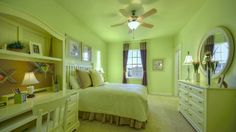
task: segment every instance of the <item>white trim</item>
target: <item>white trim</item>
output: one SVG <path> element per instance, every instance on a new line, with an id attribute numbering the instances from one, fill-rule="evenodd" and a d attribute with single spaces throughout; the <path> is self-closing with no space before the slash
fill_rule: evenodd
<path id="1" fill-rule="evenodd" d="M 173 96 L 173 93 L 163 93 L 153 92 L 149 92 L 150 95 L 155 95 L 168 96 Z"/>

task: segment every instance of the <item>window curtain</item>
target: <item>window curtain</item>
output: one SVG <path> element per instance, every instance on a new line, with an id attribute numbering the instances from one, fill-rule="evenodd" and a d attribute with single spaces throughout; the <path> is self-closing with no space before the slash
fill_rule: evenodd
<path id="1" fill-rule="evenodd" d="M 141 42 L 140 44 L 140 48 L 141 58 L 143 70 L 143 75 L 142 84 L 146 86 L 147 86 L 148 82 L 147 81 L 147 74 L 146 61 L 147 55 L 146 42 Z"/>
<path id="2" fill-rule="evenodd" d="M 126 83 L 127 83 L 126 72 L 127 63 L 128 57 L 129 45 L 130 44 L 126 43 L 124 44 L 123 45 L 123 81 L 121 82 Z"/>

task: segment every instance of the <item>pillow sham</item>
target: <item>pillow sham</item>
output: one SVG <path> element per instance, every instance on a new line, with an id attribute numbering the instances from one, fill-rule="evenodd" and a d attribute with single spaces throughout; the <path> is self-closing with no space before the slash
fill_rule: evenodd
<path id="1" fill-rule="evenodd" d="M 102 74 L 99 72 L 94 70 L 90 70 L 90 74 L 93 86 L 99 86 L 104 84 L 104 80 Z"/>
<path id="2" fill-rule="evenodd" d="M 89 71 L 86 71 L 77 69 L 76 71 L 79 81 L 80 87 L 82 88 L 86 88 L 92 86 L 92 82 L 90 76 Z"/>
<path id="3" fill-rule="evenodd" d="M 72 89 L 80 89 L 79 83 L 75 75 L 70 75 L 70 79 L 69 82 L 70 80 L 70 85 Z"/>

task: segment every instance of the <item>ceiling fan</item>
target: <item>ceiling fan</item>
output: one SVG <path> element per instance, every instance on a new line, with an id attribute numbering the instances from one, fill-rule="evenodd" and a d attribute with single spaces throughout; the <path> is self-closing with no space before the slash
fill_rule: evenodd
<path id="1" fill-rule="evenodd" d="M 124 24 L 128 23 L 128 26 L 132 31 L 136 29 L 140 26 L 142 26 L 146 28 L 153 28 L 154 25 L 143 22 L 144 19 L 156 13 L 158 11 L 154 8 L 141 15 L 142 16 L 136 16 L 136 10 L 133 10 L 131 11 L 132 15 L 130 16 L 128 12 L 124 9 L 120 9 L 119 12 L 124 16 L 129 19 L 121 23 L 117 24 L 111 25 L 111 27 L 115 27 L 120 26 Z"/>

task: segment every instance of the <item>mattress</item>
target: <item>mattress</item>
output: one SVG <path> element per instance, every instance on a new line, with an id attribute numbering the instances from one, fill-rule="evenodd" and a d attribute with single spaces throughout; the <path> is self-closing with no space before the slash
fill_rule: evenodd
<path id="1" fill-rule="evenodd" d="M 131 84 L 109 83 L 105 83 L 107 84 L 101 86 L 95 87 L 91 87 L 84 89 L 80 89 L 79 92 L 79 110 L 82 111 L 108 114 L 134 119 L 140 121 L 146 121 L 147 119 L 148 104 L 147 99 L 147 90 L 144 86 L 136 84 Z"/>

